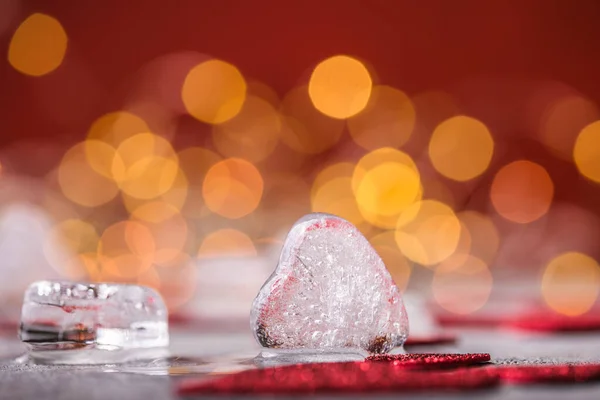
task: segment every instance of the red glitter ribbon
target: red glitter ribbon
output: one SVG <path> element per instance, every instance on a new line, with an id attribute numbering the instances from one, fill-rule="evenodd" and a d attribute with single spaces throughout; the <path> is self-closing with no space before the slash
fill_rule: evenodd
<path id="1" fill-rule="evenodd" d="M 424 354 L 374 355 L 367 357 L 366 361 L 377 362 L 387 362 L 391 363 L 395 366 L 401 367 L 429 369 L 434 368 L 454 368 L 485 363 L 490 361 L 490 354 L 486 353 L 452 354 L 439 354 L 433 353 L 429 354 L 425 353 Z"/>
<path id="2" fill-rule="evenodd" d="M 180 395 L 214 393 L 229 394 L 253 393 L 257 394 L 276 393 L 293 394 L 323 392 L 345 393 L 352 392 L 379 392 L 437 390 L 468 390 L 494 387 L 500 383 L 519 384 L 544 383 L 575 383 L 600 380 L 600 364 L 556 365 L 493 365 L 482 367 L 475 366 L 490 361 L 490 355 L 486 353 L 473 354 L 418 354 L 396 355 L 373 355 L 364 362 L 301 364 L 262 369 L 248 370 L 218 378 L 198 378 L 182 381 L 177 388 Z M 441 368 L 455 368 L 448 370 L 438 370 Z"/>
<path id="3" fill-rule="evenodd" d="M 200 379 L 193 379 L 181 382 L 178 388 L 178 394 L 219 393 L 225 394 L 240 393 L 280 393 L 351 392 L 376 392 L 438 390 L 465 390 L 491 387 L 499 383 L 499 377 L 494 371 L 486 368 L 470 369 L 463 368 L 450 371 L 416 371 L 388 362 L 352 362 L 348 363 L 333 363 L 305 364 L 244 371 L 212 380 Z"/>
<path id="4" fill-rule="evenodd" d="M 532 365 L 510 366 L 502 366 L 492 367 L 503 381 L 515 384 L 542 383 L 573 383 L 593 381 L 600 379 L 600 364 L 581 365 Z"/>

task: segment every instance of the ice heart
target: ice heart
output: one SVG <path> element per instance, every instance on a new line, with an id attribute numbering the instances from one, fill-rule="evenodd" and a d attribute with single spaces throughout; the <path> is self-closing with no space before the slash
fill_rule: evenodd
<path id="1" fill-rule="evenodd" d="M 296 350 L 304 349 L 322 351 L 355 350 L 359 353 L 386 353 L 395 347 L 403 345 L 408 333 L 408 321 L 401 295 L 380 257 L 357 228 L 344 219 L 332 215 L 315 213 L 305 216 L 295 223 L 287 237 L 276 270 L 263 286 L 254 301 L 251 313 L 251 325 L 257 340 L 263 347 Z"/>

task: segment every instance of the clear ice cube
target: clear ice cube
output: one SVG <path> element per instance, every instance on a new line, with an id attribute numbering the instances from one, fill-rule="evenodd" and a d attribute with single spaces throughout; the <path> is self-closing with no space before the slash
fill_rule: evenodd
<path id="1" fill-rule="evenodd" d="M 363 235 L 351 223 L 337 216 L 316 213 L 307 215 L 295 223 L 287 237 L 276 270 L 262 287 L 254 301 L 251 313 L 251 324 L 256 340 L 265 348 L 280 349 L 273 354 L 294 352 L 319 354 L 368 353 L 386 353 L 397 347 L 402 346 L 408 334 L 408 320 L 401 295 L 382 260 Z M 263 357 L 269 357 L 273 352 L 263 352 Z"/>
<path id="2" fill-rule="evenodd" d="M 112 362 L 125 359 L 124 352 L 136 350 L 153 349 L 164 349 L 169 344 L 168 323 L 168 312 L 163 300 L 157 292 L 144 286 L 107 283 L 83 283 L 41 281 L 31 284 L 25 293 L 21 316 L 20 339 L 31 347 L 30 356 L 34 359 L 59 362 L 90 363 Z"/>

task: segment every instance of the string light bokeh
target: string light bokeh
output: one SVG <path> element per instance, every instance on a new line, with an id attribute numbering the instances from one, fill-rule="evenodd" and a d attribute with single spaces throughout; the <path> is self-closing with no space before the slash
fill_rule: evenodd
<path id="1" fill-rule="evenodd" d="M 445 48 L 441 32 L 430 26 L 437 40 L 427 64 L 418 60 L 419 51 L 407 45 L 390 46 L 394 39 L 374 40 L 387 32 L 353 2 L 342 9 L 326 5 L 322 22 L 346 18 L 364 26 L 342 24 L 345 33 L 357 28 L 355 48 L 320 25 L 317 32 L 332 41 L 321 45 L 286 32 L 284 22 L 261 19 L 246 4 L 237 10 L 242 16 L 216 14 L 214 23 L 200 27 L 194 41 L 190 37 L 197 25 L 187 11 L 178 13 L 162 37 L 153 34 L 137 49 L 126 46 L 143 34 L 129 31 L 137 24 L 103 14 L 111 31 L 103 39 L 81 30 L 88 16 L 56 5 L 34 6 L 23 0 L 18 8 L 5 9 L 8 20 L 0 19 L 0 35 L 6 54 L 0 72 L 5 87 L 0 94 L 7 138 L 0 147 L 0 254 L 3 258 L 1 295 L 15 303 L 21 288 L 9 282 L 25 282 L 25 276 L 143 283 L 159 289 L 173 311 L 194 308 L 229 276 L 238 283 L 224 289 L 223 303 L 250 295 L 274 267 L 287 228 L 306 212 L 334 213 L 354 223 L 373 244 L 401 289 L 420 291 L 448 313 L 474 314 L 496 295 L 516 282 L 527 285 L 529 293 L 552 311 L 569 316 L 585 314 L 597 305 L 600 289 L 598 199 L 600 195 L 600 86 L 582 85 L 575 75 L 511 74 L 509 56 L 495 71 L 448 60 L 461 57 L 476 63 L 479 46 L 497 44 L 473 42 L 456 30 L 468 54 L 455 54 Z M 272 48 L 240 44 L 251 20 Z M 528 10 L 500 9 L 498 18 L 515 13 L 530 21 Z M 299 36 L 312 37 L 308 27 L 292 22 Z M 236 33 L 223 34 L 224 25 L 233 26 Z M 18 246 L 10 245 L 20 237 L 31 238 Z M 522 60 L 519 47 L 513 47 L 514 57 Z M 506 38 L 516 46 L 519 37 Z"/>

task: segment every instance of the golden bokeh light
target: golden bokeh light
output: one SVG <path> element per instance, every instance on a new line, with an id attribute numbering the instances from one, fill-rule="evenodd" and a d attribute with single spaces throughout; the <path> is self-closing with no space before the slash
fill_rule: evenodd
<path id="1" fill-rule="evenodd" d="M 434 274 L 432 285 L 432 289 L 433 295 L 437 303 L 444 309 L 453 313 L 463 315 L 472 313 L 478 310 L 486 304 L 489 298 L 493 284 L 493 277 L 486 264 L 481 260 L 473 256 L 468 256 L 464 263 L 458 267 L 453 262 L 448 265 L 444 263 L 439 265 Z"/>
<path id="2" fill-rule="evenodd" d="M 128 195 L 140 199 L 152 199 L 165 193 L 172 187 L 179 172 L 178 158 L 171 145 L 166 139 L 151 133 L 141 133 L 127 139 L 120 144 L 113 161 L 111 170 L 114 178 L 118 183 L 121 190 Z"/>
<path id="3" fill-rule="evenodd" d="M 513 222 L 525 224 L 537 220 L 547 213 L 551 205 L 554 193 L 554 185 L 547 171 L 541 165 L 525 160 L 519 160 L 506 165 L 498 171 L 493 180 L 490 192 L 491 201 L 495 209 L 502 217 Z"/>
<path id="4" fill-rule="evenodd" d="M 50 73 L 60 66 L 66 54 L 68 38 L 64 29 L 58 20 L 48 15 L 36 13 L 30 16 L 22 22 L 15 32 L 10 42 L 8 53 L 8 61 L 15 69 L 24 74 L 34 76 L 41 76 Z"/>
<path id="5" fill-rule="evenodd" d="M 227 157 L 238 157 L 246 159 L 252 162 L 260 162 L 273 152 L 278 143 L 282 124 L 277 111 L 266 101 L 258 97 L 248 96 L 241 110 L 236 116 L 225 122 L 214 127 L 212 136 L 214 145 L 220 153 Z"/>
<path id="6" fill-rule="evenodd" d="M 72 279 L 79 279 L 87 276 L 89 271 L 80 255 L 95 253 L 98 245 L 99 237 L 95 227 L 89 223 L 79 219 L 69 219 L 56 224 L 48 234 L 44 242 L 43 248 L 46 259 L 51 266 L 62 276 Z"/>
<path id="7" fill-rule="evenodd" d="M 177 157 L 169 141 L 162 137 L 149 132 L 137 134 L 125 140 L 117 147 L 118 157 L 112 165 L 113 175 L 118 180 L 123 180 L 127 178 L 127 170 L 142 160 L 151 157 L 159 157 L 167 159 L 177 160 Z"/>
<path id="8" fill-rule="evenodd" d="M 257 168 L 251 163 L 245 160 L 237 158 L 230 158 L 219 162 L 212 166 L 207 173 L 202 188 L 203 197 L 208 208 L 215 213 L 230 219 L 237 219 L 252 213 L 258 206 L 262 197 L 264 186 L 263 178 Z"/>
<path id="9" fill-rule="evenodd" d="M 551 105 L 542 116 L 540 130 L 540 138 L 543 144 L 555 155 L 563 159 L 570 161 L 578 134 L 585 127 L 596 120 L 600 119 L 600 112 L 594 103 L 582 96 L 575 94 L 571 94 L 560 98 Z"/>
<path id="10" fill-rule="evenodd" d="M 417 200 L 420 192 L 420 184 L 419 177 L 412 169 L 402 164 L 390 162 L 379 165 L 368 171 L 361 180 L 360 184 L 356 192 L 356 198 L 361 210 L 368 214 L 375 214 L 385 216 L 391 216 L 398 215 Z"/>
<path id="11" fill-rule="evenodd" d="M 470 254 L 484 261 L 487 265 L 491 265 L 498 251 L 500 243 L 500 238 L 499 233 L 493 221 L 487 216 L 481 213 L 474 211 L 468 210 L 459 212 L 457 215 L 462 225 L 467 229 L 470 234 Z"/>
<path id="12" fill-rule="evenodd" d="M 155 244 L 154 259 L 154 263 L 166 263 L 176 258 L 182 251 L 186 243 L 188 235 L 188 225 L 186 221 L 180 213 L 178 209 L 167 203 L 162 201 L 153 201 L 141 206 L 133 212 L 131 216 L 132 220 L 137 220 L 145 225 L 151 233 Z"/>
<path id="13" fill-rule="evenodd" d="M 388 147 L 385 147 L 369 152 L 360 159 L 356 165 L 352 177 L 352 187 L 355 194 L 367 172 L 382 164 L 391 162 L 407 166 L 417 174 L 418 177 L 419 173 L 418 169 L 412 158 L 406 153 L 396 149 Z"/>
<path id="14" fill-rule="evenodd" d="M 99 141 L 88 141 L 77 144 L 67 151 L 63 157 L 58 168 L 58 182 L 63 193 L 68 199 L 77 204 L 88 207 L 95 207 L 107 203 L 116 197 L 118 193 L 118 187 L 114 181 L 107 177 L 102 175 L 92 168 L 88 160 L 87 153 L 105 153 L 105 148 L 107 145 Z"/>
<path id="15" fill-rule="evenodd" d="M 312 198 L 311 207 L 313 212 L 322 212 L 337 215 L 349 221 L 360 229 L 364 220 L 358 208 L 351 186 L 351 177 L 339 177 L 328 181 L 320 186 Z"/>
<path id="16" fill-rule="evenodd" d="M 103 141 L 94 139 L 89 139 L 84 142 L 85 155 L 87 159 L 87 162 L 92 169 L 99 174 L 111 180 L 116 180 L 113 174 L 113 165 L 115 164 L 122 165 L 121 160 L 116 158 L 118 157 L 116 150 L 113 146 Z"/>
<path id="17" fill-rule="evenodd" d="M 227 279 L 223 264 L 250 266 L 237 272 L 248 293 L 234 288 L 240 300 L 261 282 L 262 264 L 277 257 L 285 240 L 281 230 L 308 212 L 336 214 L 354 224 L 381 258 L 401 291 L 409 286 L 428 290 L 436 303 L 448 313 L 474 314 L 487 304 L 499 274 L 521 279 L 540 266 L 538 300 L 550 312 L 575 318 L 600 308 L 600 256 L 594 247 L 600 238 L 600 217 L 594 207 L 594 182 L 600 184 L 600 110 L 596 103 L 563 84 L 545 84 L 532 102 L 536 82 L 519 85 L 475 80 L 457 93 L 478 119 L 464 115 L 455 98 L 443 92 L 406 93 L 392 86 L 373 84 L 379 81 L 366 62 L 342 54 L 323 60 L 295 86 L 247 81 L 246 69 L 192 52 L 179 53 L 152 69 L 136 71 L 114 97 L 110 93 L 124 82 L 97 80 L 71 58 L 75 39 L 66 22 L 46 15 L 25 13 L 7 34 L 7 71 L 32 86 L 48 121 L 49 132 L 64 129 L 64 138 L 21 138 L 2 149 L 0 168 L 0 210 L 8 228 L 23 222 L 13 215 L 13 205 L 33 206 L 14 214 L 34 212 L 42 250 L 32 253 L 50 273 L 66 279 L 139 283 L 158 289 L 172 311 L 191 302 L 199 285 L 204 285 L 201 296 L 220 285 L 205 285 L 198 273 L 216 271 Z M 468 96 L 476 92 L 496 105 L 500 116 Z M 82 141 L 71 147 L 70 134 L 79 134 Z M 495 99 L 479 90 L 486 86 L 498 95 Z M 581 176 L 576 175 L 566 160 L 573 161 Z M 521 150 L 511 146 L 523 140 Z M 14 104 L 25 106 L 25 97 Z"/>
<path id="18" fill-rule="evenodd" d="M 247 86 L 244 78 L 238 69 L 231 64 L 220 60 L 208 60 L 191 69 L 185 79 L 182 90 L 182 99 L 186 108 L 190 115 L 203 122 L 211 124 L 219 124 L 231 119 L 239 113 L 245 101 Z"/>
<path id="19" fill-rule="evenodd" d="M 365 109 L 347 121 L 349 131 L 354 141 L 360 146 L 368 150 L 373 150 L 384 147 L 399 147 L 406 143 L 413 132 L 416 117 L 415 110 L 409 97 L 401 91 L 391 87 L 382 85 L 374 87 L 368 103 Z"/>
<path id="20" fill-rule="evenodd" d="M 134 220 L 157 224 L 163 222 L 179 214 L 179 210 L 169 203 L 159 200 L 152 201 L 143 203 L 131 212 L 131 216 Z"/>
<path id="21" fill-rule="evenodd" d="M 372 80 L 366 67 L 358 59 L 343 55 L 338 55 L 327 59 L 318 64 L 311 74 L 308 87 L 309 94 L 315 108 L 326 115 L 334 118 L 343 119 L 350 117 L 358 113 L 366 107 L 372 90 Z"/>
<path id="22" fill-rule="evenodd" d="M 492 159 L 494 144 L 492 137 L 486 126 L 478 120 L 465 116 L 455 116 L 441 123 L 434 131 L 430 140 L 428 152 L 433 165 L 438 172 L 448 178 L 458 181 L 467 181 L 481 175 L 488 167 Z"/>
<path id="23" fill-rule="evenodd" d="M 352 188 L 355 194 L 359 208 L 364 218 L 373 225 L 385 229 L 395 229 L 399 214 L 406 206 L 406 201 L 413 196 L 415 181 L 418 186 L 418 191 L 413 200 L 408 203 L 420 200 L 423 192 L 419 172 L 415 163 L 409 155 L 399 150 L 387 147 L 375 150 L 362 157 L 355 166 L 352 176 Z M 397 212 L 389 214 L 373 211 L 373 207 L 377 207 L 377 201 L 384 201 L 397 210 Z M 402 197 L 405 202 L 395 204 L 392 196 L 394 192 Z M 362 187 L 361 198 L 358 192 L 364 179 L 369 173 L 369 181 Z M 401 175 L 386 175 L 386 171 L 392 173 L 402 170 Z M 396 165 L 377 169 L 379 167 L 388 163 Z M 379 189 L 371 190 L 373 185 L 379 185 Z M 376 180 L 381 180 L 384 184 L 378 184 Z M 407 166 L 410 172 L 403 168 Z M 385 194 L 386 186 L 389 192 Z"/>
<path id="24" fill-rule="evenodd" d="M 398 217 L 402 211 L 415 202 L 421 199 L 422 191 L 419 173 L 415 164 L 407 154 L 391 148 L 382 148 L 369 153 L 360 159 L 354 170 L 351 183 L 359 209 L 364 218 L 372 225 L 386 229 L 395 228 Z"/>
<path id="25" fill-rule="evenodd" d="M 404 210 L 398 219 L 397 229 L 395 237 L 398 246 L 406 257 L 415 262 L 425 266 L 430 266 L 440 263 L 449 257 L 456 251 L 461 234 L 461 226 L 460 222 L 451 208 L 444 204 L 434 200 L 422 200 L 411 205 Z"/>
<path id="26" fill-rule="evenodd" d="M 291 149 L 303 154 L 317 154 L 331 148 L 339 141 L 344 129 L 344 121 L 331 118 L 321 113 L 314 108 L 309 97 L 307 86 L 300 86 L 289 91 L 283 100 L 280 111 L 283 125 L 281 135 L 282 142 Z"/>
<path id="27" fill-rule="evenodd" d="M 181 168 L 179 168 L 172 186 L 164 193 L 156 197 L 149 199 L 142 199 L 131 196 L 124 192 L 121 192 L 122 203 L 130 214 L 147 204 L 155 201 L 164 202 L 177 210 L 182 211 L 187 200 L 189 188 L 188 180 L 185 174 Z M 153 218 L 155 217 L 149 216 L 147 218 Z M 201 191 L 199 196 L 201 200 Z"/>
<path id="28" fill-rule="evenodd" d="M 330 165 L 322 169 L 317 175 L 313 181 L 311 188 L 311 200 L 314 198 L 319 189 L 325 184 L 330 181 L 337 178 L 351 178 L 353 174 L 354 170 L 354 164 L 349 162 L 341 162 L 334 164 Z"/>
<path id="29" fill-rule="evenodd" d="M 587 255 L 576 252 L 568 252 L 560 255 L 551 260 L 546 267 L 542 279 L 542 295 L 548 306 L 557 312 L 569 316 L 576 316 L 586 313 L 595 303 L 600 290 L 600 267 L 596 261 Z"/>
<path id="30" fill-rule="evenodd" d="M 580 173 L 587 178 L 595 182 L 600 182 L 600 121 L 597 121 L 586 126 L 580 133 L 576 141 L 573 152 L 573 157 L 576 165 Z"/>
<path id="31" fill-rule="evenodd" d="M 147 122 L 137 115 L 127 111 L 114 111 L 106 114 L 96 119 L 92 124 L 87 135 L 88 139 L 93 139 L 103 141 L 116 148 L 120 143 L 129 138 L 138 134 L 150 132 Z"/>
<path id="32" fill-rule="evenodd" d="M 251 239 L 244 233 L 235 229 L 222 229 L 211 233 L 205 237 L 200 246 L 198 253 L 198 257 L 203 258 L 228 257 L 251 257 L 257 255 L 257 251 Z"/>
<path id="33" fill-rule="evenodd" d="M 120 221 L 108 227 L 103 233 L 98 244 L 98 260 L 101 266 L 103 274 L 105 272 L 116 277 L 131 278 L 137 277 L 151 267 L 154 260 L 156 247 L 152 233 L 149 228 L 140 222 L 132 221 Z"/>
<path id="34" fill-rule="evenodd" d="M 179 152 L 178 156 L 181 170 L 184 174 L 189 185 L 187 192 L 187 196 L 181 213 L 188 218 L 198 219 L 206 216 L 211 213 L 205 204 L 202 192 L 202 187 L 206 174 L 212 166 L 223 159 L 219 155 L 212 151 L 201 147 L 189 147 Z"/>
<path id="35" fill-rule="evenodd" d="M 128 168 L 125 179 L 118 183 L 122 191 L 130 196 L 142 199 L 149 199 L 154 198 L 167 192 L 172 186 L 178 174 L 178 165 L 176 160 L 166 158 L 158 156 L 149 156 L 143 158 Z"/>
<path id="36" fill-rule="evenodd" d="M 393 231 L 385 231 L 374 236 L 369 240 L 371 244 L 380 256 L 391 275 L 394 281 L 401 291 L 405 290 L 409 282 L 412 270 L 409 260 L 402 254 L 395 241 L 395 235 Z"/>

